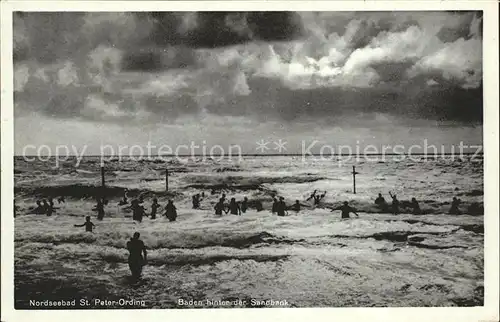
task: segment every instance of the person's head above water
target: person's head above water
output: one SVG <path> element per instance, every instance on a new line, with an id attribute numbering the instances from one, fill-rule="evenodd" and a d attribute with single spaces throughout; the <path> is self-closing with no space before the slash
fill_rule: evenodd
<path id="1" fill-rule="evenodd" d="M 236 201 L 234 197 L 232 199 L 231 197 L 231 202 L 235 202 Z"/>
<path id="2" fill-rule="evenodd" d="M 295 203 L 298 204 L 299 202 L 299 200 L 296 200 Z"/>
<path id="3" fill-rule="evenodd" d="M 284 197 L 281 197 L 279 198 L 281 202 L 282 201 L 284 200 Z"/>
<path id="4" fill-rule="evenodd" d="M 249 199 L 246 197 L 244 197 L 244 200 L 247 201 Z"/>
<path id="5" fill-rule="evenodd" d="M 41 205 L 41 201 L 39 200 L 37 200 L 36 203 L 37 205 Z"/>
<path id="6" fill-rule="evenodd" d="M 347 200 L 346 202 L 345 200 L 343 203 L 344 206 L 347 206 L 348 204 Z"/>
<path id="7" fill-rule="evenodd" d="M 380 193 L 377 195 L 380 197 L 382 197 L 382 194 Z"/>
<path id="8" fill-rule="evenodd" d="M 90 216 L 86 216 L 86 221 L 90 221 L 91 219 L 91 217 Z"/>
<path id="9" fill-rule="evenodd" d="M 139 232 L 135 232 L 133 235 L 133 239 L 139 239 L 140 235 L 140 233 Z"/>

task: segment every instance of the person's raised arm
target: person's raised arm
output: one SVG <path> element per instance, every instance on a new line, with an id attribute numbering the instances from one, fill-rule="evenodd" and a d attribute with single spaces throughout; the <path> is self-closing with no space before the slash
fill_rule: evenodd
<path id="1" fill-rule="evenodd" d="M 86 224 L 84 223 L 80 225 L 75 224 L 74 227 L 82 227 Z"/>

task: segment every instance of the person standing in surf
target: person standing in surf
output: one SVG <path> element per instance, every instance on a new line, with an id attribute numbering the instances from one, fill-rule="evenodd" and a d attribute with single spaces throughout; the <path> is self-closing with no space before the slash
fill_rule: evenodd
<path id="1" fill-rule="evenodd" d="M 461 202 L 461 200 L 455 197 L 454 196 L 451 205 L 451 207 L 449 211 L 449 214 L 461 215 L 461 210 L 460 212 L 459 206 Z"/>
<path id="2" fill-rule="evenodd" d="M 177 212 L 175 204 L 174 206 L 172 199 L 171 201 L 170 199 L 165 207 L 165 215 L 169 220 L 171 222 L 176 221 L 177 216 Z"/>
<path id="3" fill-rule="evenodd" d="M 223 211 L 224 212 L 228 213 L 225 210 L 225 206 L 222 198 L 221 197 L 215 206 L 214 205 L 215 215 L 221 216 L 223 215 Z"/>
<path id="4" fill-rule="evenodd" d="M 387 211 L 388 210 L 388 206 L 386 201 L 384 197 L 383 197 L 381 193 L 379 193 L 377 198 L 375 199 L 375 203 L 379 208 L 379 209 L 383 211 Z"/>
<path id="5" fill-rule="evenodd" d="M 124 190 L 124 193 L 123 198 L 119 201 L 118 205 L 121 206 L 128 204 L 127 191 L 128 190 Z"/>
<path id="6" fill-rule="evenodd" d="M 284 200 L 284 197 L 280 197 L 279 200 L 279 202 L 277 204 L 276 211 L 278 216 L 286 216 L 287 212 L 287 208 L 286 204 Z"/>
<path id="7" fill-rule="evenodd" d="M 235 198 L 231 198 L 231 200 L 229 206 L 230 213 L 233 215 L 237 215 L 241 216 L 241 211 L 240 207 L 236 201 L 236 199 Z"/>
<path id="8" fill-rule="evenodd" d="M 143 266 L 145 266 L 147 262 L 147 252 L 146 247 L 143 241 L 139 239 L 140 235 L 140 232 L 135 232 L 133 236 L 127 243 L 127 249 L 129 252 L 128 262 L 132 277 L 134 280 L 138 280 L 141 278 Z"/>
<path id="9" fill-rule="evenodd" d="M 246 211 L 248 208 L 248 198 L 246 197 L 245 196 L 241 204 L 241 211 L 242 213 L 246 213 Z"/>
<path id="10" fill-rule="evenodd" d="M 93 227 L 95 227 L 95 226 L 91 221 L 90 222 L 91 218 L 90 216 L 86 216 L 86 220 L 83 224 L 79 225 L 75 224 L 74 227 L 81 227 L 85 226 L 85 231 L 88 232 L 93 232 Z"/>
<path id="11" fill-rule="evenodd" d="M 296 203 L 291 206 L 291 210 L 292 210 L 298 213 L 301 209 L 301 205 L 299 200 L 297 200 L 294 202 Z"/>
<path id="12" fill-rule="evenodd" d="M 397 195 L 392 195 L 392 194 L 390 191 L 389 194 L 391 196 L 392 200 L 392 214 L 397 215 L 399 214 L 399 200 L 397 199 Z"/>
<path id="13" fill-rule="evenodd" d="M 97 201 L 97 202 L 96 206 L 91 210 L 96 211 L 97 211 L 97 218 L 98 220 L 102 220 L 103 219 L 105 214 L 104 209 L 104 204 L 103 200 L 99 198 Z"/>
<path id="14" fill-rule="evenodd" d="M 139 201 L 135 199 L 131 201 L 131 208 L 133 212 L 133 220 L 135 221 L 142 222 L 143 217 L 145 213 L 145 210 L 143 206 L 139 204 Z"/>
<path id="15" fill-rule="evenodd" d="M 158 202 L 157 198 L 154 198 L 151 206 L 151 210 L 150 219 L 156 219 L 157 210 L 161 207 L 158 203 Z"/>
<path id="16" fill-rule="evenodd" d="M 415 215 L 419 215 L 421 214 L 421 210 L 418 201 L 413 197 L 411 201 L 411 206 L 413 210 L 412 214 L 413 213 Z"/>
<path id="17" fill-rule="evenodd" d="M 46 211 L 45 207 L 43 206 L 41 201 L 39 200 L 36 201 L 37 207 L 29 212 L 31 214 L 44 214 Z"/>
<path id="18" fill-rule="evenodd" d="M 341 217 L 342 219 L 346 219 L 350 218 L 349 214 L 352 213 L 359 217 L 355 209 L 349 206 L 347 201 L 344 201 L 342 206 L 337 207 L 332 209 L 332 212 L 338 210 L 342 211 L 341 212 Z"/>
<path id="19" fill-rule="evenodd" d="M 273 214 L 277 213 L 278 205 L 279 203 L 276 197 L 273 197 L 272 211 L 272 215 Z"/>
<path id="20" fill-rule="evenodd" d="M 263 209 L 263 205 L 261 201 L 260 200 L 256 200 L 258 201 L 255 201 L 255 208 L 257 212 L 263 211 L 264 207 Z"/>

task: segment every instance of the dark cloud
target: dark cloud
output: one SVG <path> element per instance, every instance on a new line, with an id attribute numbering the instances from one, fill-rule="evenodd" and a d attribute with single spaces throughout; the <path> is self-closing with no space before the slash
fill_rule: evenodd
<path id="1" fill-rule="evenodd" d="M 437 121 L 454 120 L 463 124 L 482 122 L 482 86 L 475 89 L 464 89 L 455 84 L 444 84 L 445 90 L 440 87 L 432 88 L 426 84 L 422 84 L 420 79 L 412 81 L 399 88 L 389 87 L 369 88 L 361 90 L 353 88 L 345 88 L 337 87 L 333 88 L 291 89 L 283 88 L 280 83 L 269 79 L 256 77 L 247 81 L 252 94 L 246 96 L 232 96 L 223 103 L 214 104 L 206 107 L 213 114 L 238 116 L 252 114 L 265 119 L 282 120 L 286 122 L 292 122 L 306 119 L 329 123 L 331 125 L 342 125 L 342 119 L 377 113 L 384 113 L 411 119 L 426 119 L 430 121 Z M 438 81 L 445 81 L 438 78 Z"/>
<path id="2" fill-rule="evenodd" d="M 157 45 L 183 45 L 194 48 L 212 48 L 228 46 L 256 40 L 271 41 L 283 41 L 295 39 L 302 35 L 302 29 L 299 16 L 294 12 L 197 12 L 194 17 L 187 18 L 188 13 L 153 12 L 148 14 L 155 24 L 149 39 Z"/>
<path id="3" fill-rule="evenodd" d="M 197 64 L 195 53 L 191 49 L 178 46 L 179 47 L 174 47 L 142 49 L 138 51 L 132 51 L 126 52 L 122 60 L 121 66 L 123 70 L 134 71 L 154 71 L 170 69 L 175 69 L 191 67 Z"/>

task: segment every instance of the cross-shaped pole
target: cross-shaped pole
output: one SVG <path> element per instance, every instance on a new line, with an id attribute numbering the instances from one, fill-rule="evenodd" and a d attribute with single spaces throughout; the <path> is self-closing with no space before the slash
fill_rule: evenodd
<path id="1" fill-rule="evenodd" d="M 356 174 L 357 174 L 359 173 L 355 171 L 355 166 L 353 166 L 352 174 L 353 176 L 353 193 L 356 194 Z"/>
<path id="2" fill-rule="evenodd" d="M 104 168 L 105 167 L 101 166 L 101 185 L 103 189 L 105 186 L 105 173 Z"/>

